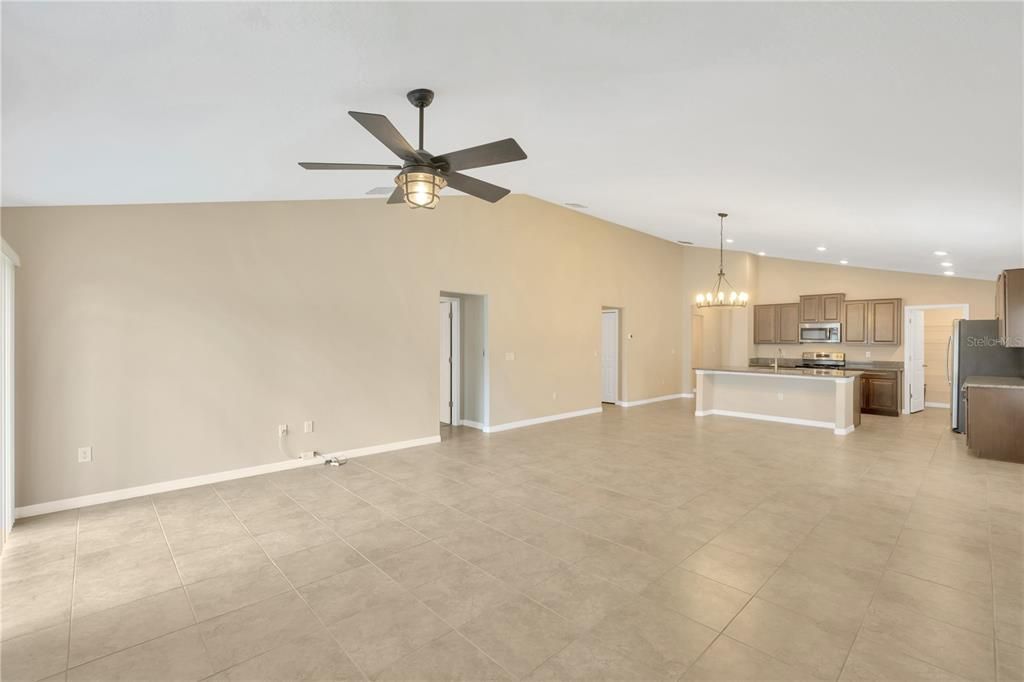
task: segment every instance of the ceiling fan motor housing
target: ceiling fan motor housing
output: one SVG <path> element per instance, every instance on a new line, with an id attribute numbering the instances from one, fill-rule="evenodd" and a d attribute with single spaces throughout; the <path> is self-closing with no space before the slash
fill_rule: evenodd
<path id="1" fill-rule="evenodd" d="M 407 97 L 410 103 L 414 106 L 421 109 L 427 107 L 432 103 L 434 96 L 434 92 L 429 89 L 420 88 L 412 90 L 407 93 Z"/>

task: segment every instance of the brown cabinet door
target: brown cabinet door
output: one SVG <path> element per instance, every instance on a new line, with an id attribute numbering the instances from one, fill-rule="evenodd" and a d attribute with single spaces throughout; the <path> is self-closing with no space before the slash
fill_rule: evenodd
<path id="1" fill-rule="evenodd" d="M 1024 268 L 1003 271 L 1003 309 L 1005 322 L 1000 325 L 1004 344 L 1009 347 L 1024 347 Z"/>
<path id="2" fill-rule="evenodd" d="M 842 334 L 842 342 L 847 343 L 867 343 L 868 339 L 867 332 L 868 327 L 867 323 L 868 307 L 868 301 L 844 301 L 843 305 Z"/>
<path id="3" fill-rule="evenodd" d="M 861 377 L 863 381 L 862 400 L 862 412 L 892 416 L 898 416 L 899 410 L 899 382 L 895 376 L 879 376 L 865 375 Z"/>
<path id="4" fill-rule="evenodd" d="M 769 344 L 778 342 L 778 326 L 777 322 L 778 314 L 778 310 L 776 305 L 756 305 L 754 308 L 754 344 Z"/>
<path id="5" fill-rule="evenodd" d="M 778 342 L 788 344 L 799 343 L 799 303 L 793 303 L 789 304 L 780 304 L 776 306 L 778 310 Z"/>
<path id="6" fill-rule="evenodd" d="M 821 296 L 820 321 L 831 322 L 841 322 L 843 300 L 844 302 L 845 294 L 829 294 Z"/>
<path id="7" fill-rule="evenodd" d="M 880 299 L 869 301 L 868 315 L 869 323 L 869 342 L 873 344 L 892 345 L 899 345 L 901 336 L 902 310 L 901 299 Z"/>
<path id="8" fill-rule="evenodd" d="M 1005 339 L 1006 335 L 1006 281 L 1005 272 L 1001 272 L 997 277 L 996 287 L 995 310 L 995 316 L 998 322 L 998 334 L 1001 339 Z"/>
<path id="9" fill-rule="evenodd" d="M 811 296 L 801 296 L 799 304 L 800 306 L 800 322 L 816 322 L 820 321 L 822 305 L 822 296 L 817 295 Z"/>

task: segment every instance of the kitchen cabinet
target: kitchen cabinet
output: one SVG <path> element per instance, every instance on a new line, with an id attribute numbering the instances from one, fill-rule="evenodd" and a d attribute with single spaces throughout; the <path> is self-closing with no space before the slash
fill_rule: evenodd
<path id="1" fill-rule="evenodd" d="M 860 344 L 867 343 L 868 339 L 868 300 L 853 300 L 843 302 L 842 325 L 843 342 Z"/>
<path id="2" fill-rule="evenodd" d="M 845 294 L 820 294 L 800 296 L 800 322 L 806 323 L 817 322 L 841 322 Z"/>
<path id="3" fill-rule="evenodd" d="M 778 329 L 778 306 L 774 305 L 754 305 L 754 344 L 768 344 L 777 343 L 779 338 Z"/>
<path id="4" fill-rule="evenodd" d="M 864 413 L 898 417 L 900 408 L 900 391 L 899 371 L 870 371 L 861 375 L 861 411 Z"/>
<path id="5" fill-rule="evenodd" d="M 818 322 L 821 309 L 821 295 L 811 295 L 809 296 L 800 296 L 799 304 L 800 314 L 800 322 L 804 323 L 809 322 Z"/>
<path id="6" fill-rule="evenodd" d="M 999 336 L 1004 346 L 1011 347 L 1024 347 L 1024 268 L 1001 271 L 997 279 L 996 294 L 996 318 L 999 323 Z"/>
<path id="7" fill-rule="evenodd" d="M 902 306 L 901 299 L 877 299 L 868 301 L 868 317 L 869 343 L 877 345 L 899 345 L 901 340 L 902 312 Z"/>
<path id="8" fill-rule="evenodd" d="M 788 304 L 778 304 L 778 317 L 777 321 L 778 327 L 778 342 L 782 344 L 792 344 L 799 343 L 799 303 L 792 303 Z"/>
<path id="9" fill-rule="evenodd" d="M 794 302 L 789 304 L 780 304 L 758 305 L 754 306 L 754 344 L 794 344 L 799 342 L 799 304 Z"/>
<path id="10" fill-rule="evenodd" d="M 852 344 L 899 345 L 901 341 L 902 313 L 902 299 L 855 300 L 843 301 L 841 305 L 842 310 L 841 314 L 843 343 Z"/>
<path id="11" fill-rule="evenodd" d="M 1024 463 L 1024 388 L 1017 386 L 983 386 L 967 385 L 965 406 L 966 418 L 967 446 L 970 450 L 982 458 Z"/>

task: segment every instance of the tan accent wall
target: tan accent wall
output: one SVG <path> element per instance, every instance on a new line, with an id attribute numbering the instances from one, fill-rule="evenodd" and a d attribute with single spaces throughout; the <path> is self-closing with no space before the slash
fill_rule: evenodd
<path id="1" fill-rule="evenodd" d="M 684 282 L 685 248 L 526 196 L 513 195 L 494 206 L 466 197 L 447 197 L 436 211 L 413 211 L 375 200 L 2 209 L 3 233 L 23 259 L 18 285 L 17 502 L 18 506 L 277 461 L 276 424 L 292 425 L 291 453 L 314 448 L 324 452 L 438 435 L 438 295 L 443 290 L 487 296 L 487 343 L 492 425 L 600 406 L 600 306 L 622 307 L 622 399 L 634 400 L 681 392 L 688 297 Z M 76 448 L 91 444 L 95 462 L 77 464 Z M 301 423 L 315 419 L 316 434 L 302 435 Z"/>
<path id="2" fill-rule="evenodd" d="M 963 317 L 961 309 L 957 308 L 924 309 L 925 381 L 925 399 L 927 403 L 949 404 L 951 397 L 951 386 L 947 379 L 947 352 L 948 342 L 951 337 L 953 320 Z"/>

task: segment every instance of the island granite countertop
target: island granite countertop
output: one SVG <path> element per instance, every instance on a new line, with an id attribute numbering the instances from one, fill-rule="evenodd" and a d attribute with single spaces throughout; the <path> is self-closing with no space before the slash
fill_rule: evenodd
<path id="1" fill-rule="evenodd" d="M 825 379 L 832 379 L 853 378 L 862 374 L 862 371 L 854 370 L 801 368 L 780 366 L 777 370 L 771 367 L 751 366 L 746 367 L 738 366 L 714 366 L 710 367 L 699 367 L 693 368 L 697 371 L 737 374 L 766 375 L 771 375 Z"/>

